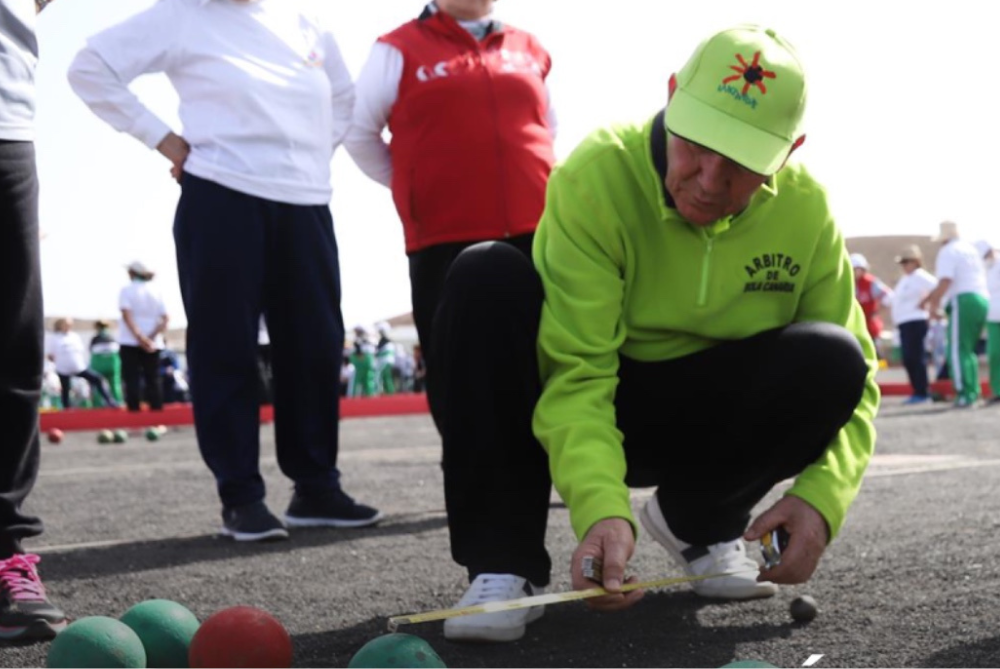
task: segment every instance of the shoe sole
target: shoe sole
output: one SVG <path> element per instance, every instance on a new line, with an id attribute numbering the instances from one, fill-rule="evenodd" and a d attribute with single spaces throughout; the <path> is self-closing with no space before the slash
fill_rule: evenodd
<path id="1" fill-rule="evenodd" d="M 530 610 L 524 625 L 508 628 L 480 628 L 469 626 L 461 626 L 450 628 L 445 624 L 444 638 L 450 641 L 458 641 L 470 643 L 488 643 L 517 641 L 525 636 L 527 625 L 541 618 L 544 613 L 545 606 L 537 606 Z"/>
<path id="2" fill-rule="evenodd" d="M 60 622 L 52 622 L 44 620 L 40 620 L 34 621 L 28 625 L 21 627 L 0 627 L 0 640 L 11 642 L 15 642 L 25 640 L 42 640 L 54 638 L 57 634 L 65 629 L 67 625 L 67 621 L 65 619 Z"/>
<path id="3" fill-rule="evenodd" d="M 380 511 L 377 515 L 369 519 L 357 520 L 336 519 L 317 517 L 311 518 L 291 516 L 287 514 L 283 517 L 287 527 L 299 528 L 332 527 L 335 528 L 358 528 L 371 526 L 378 523 L 385 517 Z"/>
<path id="4" fill-rule="evenodd" d="M 640 521 L 642 525 L 655 541 L 668 551 L 676 563 L 682 567 L 687 576 L 697 576 L 689 569 L 687 561 L 680 553 L 669 539 L 659 531 L 649 514 L 647 506 L 643 506 L 640 515 Z M 704 598 L 732 601 L 737 601 L 768 598 L 774 596 L 778 589 L 776 585 L 772 591 L 762 591 L 744 596 L 738 596 L 723 594 L 716 594 L 700 592 L 695 588 L 695 583 L 690 583 L 691 587 L 697 595 Z"/>
<path id="5" fill-rule="evenodd" d="M 279 528 L 260 533 L 253 533 L 237 532 L 224 527 L 218 532 L 222 536 L 234 539 L 236 541 L 244 542 L 267 541 L 276 541 L 290 538 L 287 530 Z"/>

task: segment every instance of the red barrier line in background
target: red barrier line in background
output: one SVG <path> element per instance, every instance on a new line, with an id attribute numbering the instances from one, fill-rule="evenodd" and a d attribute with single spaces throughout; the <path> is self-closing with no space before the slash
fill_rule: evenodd
<path id="1" fill-rule="evenodd" d="M 40 415 L 40 429 L 44 432 L 54 428 L 66 431 L 129 428 L 145 428 L 153 425 L 176 426 L 194 424 L 191 404 L 167 404 L 162 411 L 156 412 L 145 410 L 138 412 L 129 412 L 122 409 L 74 409 L 59 411 L 43 411 Z M 421 414 L 430 412 L 425 394 L 402 394 L 367 398 L 345 398 L 340 401 L 340 418 L 351 418 Z M 260 412 L 261 423 L 273 421 L 273 407 L 263 405 Z"/>
<path id="2" fill-rule="evenodd" d="M 43 432 L 56 428 L 66 431 L 129 428 L 144 428 L 153 425 L 176 426 L 193 424 L 191 404 L 172 404 L 165 406 L 162 412 L 141 411 L 136 412 L 114 409 L 74 409 L 63 411 L 49 411 L 40 413 L 40 427 Z M 401 394 L 379 397 L 342 399 L 340 406 L 341 418 L 352 418 L 424 414 L 430 412 L 425 394 Z M 912 394 L 912 388 L 907 382 L 879 384 L 883 396 L 908 396 Z M 951 397 L 954 393 L 951 381 L 942 381 L 931 384 L 931 392 Z M 273 409 L 269 406 L 261 407 L 261 423 L 273 421 Z M 988 383 L 982 383 L 984 397 L 991 395 Z"/>

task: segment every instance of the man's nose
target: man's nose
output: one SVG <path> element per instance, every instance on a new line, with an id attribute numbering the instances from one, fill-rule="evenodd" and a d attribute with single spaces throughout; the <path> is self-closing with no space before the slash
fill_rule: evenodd
<path id="1" fill-rule="evenodd" d="M 699 185 L 705 193 L 722 193 L 727 191 L 732 177 L 733 165 L 731 161 L 717 153 L 708 152 L 702 157 L 699 175 Z"/>

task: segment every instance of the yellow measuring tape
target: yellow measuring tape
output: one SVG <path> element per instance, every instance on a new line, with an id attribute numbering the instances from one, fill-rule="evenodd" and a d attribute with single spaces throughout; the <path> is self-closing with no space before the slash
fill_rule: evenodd
<path id="1" fill-rule="evenodd" d="M 488 602 L 483 604 L 459 608 L 442 609 L 420 613 L 390 617 L 388 621 L 388 631 L 395 632 L 400 625 L 428 622 L 463 616 L 513 610 L 558 603 L 581 600 L 609 594 L 602 586 L 587 589 L 531 596 L 511 600 Z M 639 589 L 654 589 L 709 579 L 734 575 L 739 572 L 720 573 L 696 576 L 673 577 L 641 582 L 625 584 L 620 588 L 623 593 Z"/>

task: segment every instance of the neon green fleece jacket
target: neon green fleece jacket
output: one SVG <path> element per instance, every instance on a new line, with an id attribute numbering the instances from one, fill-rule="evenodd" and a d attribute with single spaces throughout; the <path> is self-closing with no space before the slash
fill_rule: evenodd
<path id="1" fill-rule="evenodd" d="M 534 238 L 533 257 L 546 289 L 538 345 L 543 391 L 534 411 L 533 430 L 548 453 L 553 483 L 569 509 L 574 530 L 581 539 L 596 521 L 614 517 L 626 518 L 638 530 L 631 510 L 622 435 L 616 426 L 614 403 L 620 354 L 639 361 L 659 361 L 685 356 L 727 340 L 743 339 L 762 331 L 801 321 L 822 321 L 842 325 L 857 336 L 870 366 L 862 401 L 821 458 L 803 471 L 787 492 L 808 502 L 826 519 L 833 539 L 856 495 L 875 444 L 873 421 L 879 402 L 874 347 L 855 297 L 852 271 L 843 238 L 829 211 L 826 192 L 801 165 L 789 163 L 763 186 L 741 214 L 699 229 L 667 206 L 661 178 L 652 159 L 651 136 L 660 114 L 645 124 L 616 126 L 592 133 L 550 176 L 545 209 Z"/>

